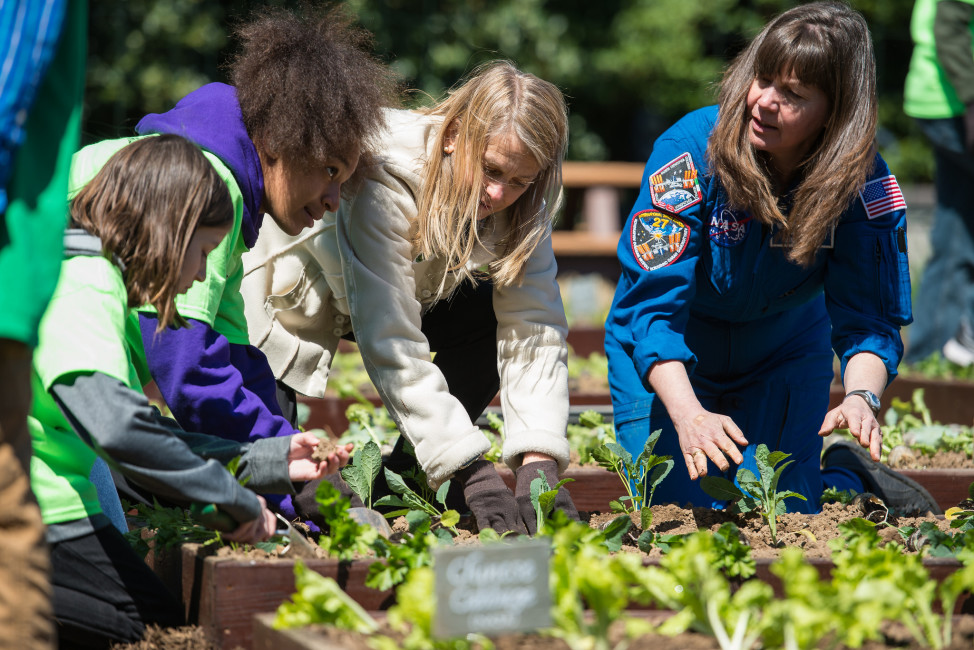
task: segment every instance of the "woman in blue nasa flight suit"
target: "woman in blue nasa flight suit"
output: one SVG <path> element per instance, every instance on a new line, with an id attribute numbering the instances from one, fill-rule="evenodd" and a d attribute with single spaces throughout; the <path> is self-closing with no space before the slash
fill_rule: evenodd
<path id="1" fill-rule="evenodd" d="M 874 62 L 868 29 L 861 15 L 842 3 L 820 2 L 795 7 L 772 20 L 726 70 L 716 105 L 687 114 L 655 142 L 638 196 L 617 250 L 623 270 L 606 324 L 606 346 L 616 429 L 620 443 L 636 456 L 652 430 L 663 429 L 655 451 L 685 462 L 687 471 L 674 470 L 657 489 L 654 500 L 709 506 L 723 505 L 701 491 L 697 478 L 720 471 L 733 478 L 737 465 L 756 471 L 754 453 L 758 443 L 790 453 L 793 462 L 782 475 L 778 488 L 796 491 L 809 500 L 788 499 L 790 510 L 816 512 L 824 486 L 875 492 L 898 511 L 936 509 L 936 504 L 921 486 L 878 463 L 881 443 L 877 398 L 895 374 L 903 349 L 899 329 L 912 321 L 906 240 L 905 203 L 896 181 L 873 145 L 877 117 Z M 833 349 L 840 359 L 846 398 L 837 408 L 828 411 Z M 830 445 L 820 466 L 823 434 L 847 427 L 859 443 Z"/>

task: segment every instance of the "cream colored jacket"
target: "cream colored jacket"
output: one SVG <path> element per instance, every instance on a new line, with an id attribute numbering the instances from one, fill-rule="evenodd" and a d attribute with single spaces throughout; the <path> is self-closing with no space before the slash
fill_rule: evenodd
<path id="1" fill-rule="evenodd" d="M 441 259 L 418 261 L 409 237 L 416 215 L 421 169 L 441 120 L 406 111 L 389 110 L 379 163 L 365 170 L 365 180 L 353 197 L 342 201 L 338 213 L 327 213 L 314 227 L 294 237 L 284 234 L 271 219 L 264 219 L 256 247 L 244 256 L 243 292 L 251 341 L 265 353 L 276 376 L 301 394 L 322 397 L 340 336 L 352 330 L 371 379 L 402 434 L 411 442 L 432 487 L 438 487 L 458 469 L 490 448 L 485 435 L 473 424 L 459 401 L 450 394 L 444 377 L 431 360 L 430 345 L 421 331 L 421 317 L 434 303 L 445 262 Z M 493 305 L 498 322 L 497 335 L 501 401 L 505 425 L 504 462 L 516 469 L 526 451 L 550 454 L 564 471 L 569 455 L 566 431 L 568 411 L 566 322 L 556 278 L 556 265 L 549 233 L 530 257 L 521 286 L 494 289 Z M 495 257 L 491 245 L 500 239 L 507 222 L 500 213 L 494 217 L 494 231 L 482 235 L 484 246 L 476 252 L 471 266 L 478 268 Z"/>

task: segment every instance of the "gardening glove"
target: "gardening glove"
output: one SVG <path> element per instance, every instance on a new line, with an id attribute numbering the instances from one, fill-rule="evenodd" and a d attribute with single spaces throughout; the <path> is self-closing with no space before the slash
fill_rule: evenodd
<path id="1" fill-rule="evenodd" d="M 555 460 L 537 461 L 524 464 L 517 468 L 515 496 L 521 517 L 529 534 L 534 535 L 537 531 L 537 516 L 531 498 L 531 484 L 533 480 L 539 478 L 539 470 L 543 472 L 550 488 L 554 487 L 558 482 L 558 467 Z M 563 511 L 571 520 L 579 521 L 579 516 L 577 510 L 566 488 L 561 486 L 555 498 L 554 509 Z"/>
<path id="2" fill-rule="evenodd" d="M 354 493 L 341 476 L 338 471 L 318 479 L 305 482 L 299 492 L 291 498 L 296 514 L 303 520 L 312 522 L 323 529 L 326 525 L 316 499 L 316 492 L 319 484 L 323 481 L 328 481 L 340 492 L 343 497 L 350 499 L 350 507 L 360 507 L 364 505 L 360 498 Z"/>
<path id="3" fill-rule="evenodd" d="M 479 529 L 490 528 L 501 534 L 508 532 L 523 534 L 527 532 L 521 520 L 515 498 L 490 461 L 479 460 L 455 472 L 455 478 L 463 488 L 463 494 L 467 504 L 474 515 Z"/>

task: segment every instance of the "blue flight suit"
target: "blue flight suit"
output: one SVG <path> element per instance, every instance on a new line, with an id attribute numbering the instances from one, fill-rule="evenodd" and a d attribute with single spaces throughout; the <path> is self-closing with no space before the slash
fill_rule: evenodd
<path id="1" fill-rule="evenodd" d="M 654 453 L 672 455 L 676 466 L 655 492 L 654 502 L 723 507 L 689 478 L 672 421 L 646 379 L 650 367 L 659 360 L 680 360 L 686 365 L 695 393 L 705 409 L 730 416 L 748 439 L 743 465 L 756 473 L 754 452 L 760 442 L 791 454 L 792 463 L 781 476 L 779 487 L 805 495 L 809 500 L 787 499 L 790 511 L 815 512 L 824 486 L 862 491 L 862 483 L 850 472 L 832 469 L 824 480 L 820 465 L 822 441 L 817 433 L 827 412 L 834 350 L 841 361 L 843 375 L 848 358 L 867 350 L 883 359 L 891 381 L 903 352 L 899 329 L 912 320 L 906 238 L 905 203 L 894 178 L 878 153 L 872 173 L 808 268 L 787 261 L 780 237 L 745 211 L 729 210 L 721 183 L 710 173 L 706 141 L 717 119 L 716 105 L 688 113 L 656 141 L 642 180 L 640 193 L 617 246 L 622 272 L 606 324 L 606 348 L 616 431 L 620 443 L 635 456 L 640 453 L 651 430 L 663 429 Z M 737 465 L 722 474 L 711 461 L 707 474 L 735 478 Z"/>

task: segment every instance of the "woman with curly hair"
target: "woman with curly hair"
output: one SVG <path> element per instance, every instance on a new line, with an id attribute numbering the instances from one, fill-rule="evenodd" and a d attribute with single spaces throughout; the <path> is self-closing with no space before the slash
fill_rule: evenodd
<path id="1" fill-rule="evenodd" d="M 651 431 L 663 429 L 655 450 L 685 463 L 686 472 L 673 472 L 657 489 L 655 498 L 704 506 L 723 504 L 702 490 L 697 477 L 722 473 L 733 478 L 739 465 L 756 473 L 755 450 L 760 443 L 792 455 L 778 486 L 808 500 L 789 499 L 790 509 L 817 512 L 824 486 L 877 493 L 899 511 L 937 508 L 924 489 L 880 464 L 879 396 L 894 376 L 903 351 L 899 328 L 911 321 L 905 206 L 900 189 L 874 145 L 877 113 L 874 59 L 868 28 L 861 15 L 840 2 L 815 2 L 796 7 L 773 19 L 727 68 L 716 105 L 689 113 L 657 139 L 617 252 L 623 270 L 605 328 L 615 426 L 620 442 L 635 455 L 641 452 Z M 846 399 L 828 411 L 833 352 L 840 358 Z M 828 448 L 821 468 L 822 438 L 836 428 L 848 428 L 858 444 L 841 443 Z"/>
<path id="2" fill-rule="evenodd" d="M 552 487 L 568 462 L 566 324 L 558 287 L 550 233 L 561 190 L 561 163 L 567 143 L 567 115 L 562 93 L 553 85 L 502 61 L 482 65 L 434 107 L 415 111 L 387 110 L 381 155 L 361 172 L 362 179 L 333 213 L 297 237 L 274 227 L 245 258 L 244 296 L 252 340 L 265 353 L 280 381 L 303 395 L 322 396 L 340 338 L 355 338 L 372 381 L 402 434 L 388 464 L 397 472 L 418 462 L 434 489 L 453 477 L 453 499 L 465 499 L 480 527 L 533 532 L 536 519 L 530 501 L 530 484 L 542 471 Z M 483 455 L 491 445 L 474 423 L 500 389 L 505 422 L 504 461 L 518 473 L 517 489 L 513 494 Z M 557 504 L 571 515 L 576 513 L 566 490 L 561 489 Z M 404 451 L 407 442 L 414 448 L 415 459 Z"/>
<path id="3" fill-rule="evenodd" d="M 339 9 L 320 11 L 307 8 L 307 15 L 269 8 L 236 30 L 242 47 L 229 67 L 233 86 L 213 82 L 189 94 L 166 113 L 146 115 L 137 125 L 139 135 L 180 134 L 201 147 L 231 192 L 235 217 L 227 238 L 209 255 L 206 278 L 176 300 L 176 311 L 191 327 L 159 329 L 159 314 L 149 305 L 140 310 L 141 345 L 147 369 L 176 420 L 185 428 L 241 441 L 293 434 L 296 429 L 280 410 L 275 379 L 263 355 L 249 343 L 240 289 L 242 274 L 241 254 L 256 244 L 265 213 L 279 230 L 294 235 L 311 226 L 327 211 L 338 208 L 340 191 L 360 161 L 372 155 L 375 137 L 382 124 L 382 108 L 395 100 L 396 87 L 390 71 L 367 51 L 372 38 Z M 109 155 L 129 141 L 125 138 L 96 145 L 82 153 L 82 164 L 96 170 Z M 267 500 L 289 517 L 297 517 L 290 495 L 268 495 Z M 132 498 L 138 497 L 120 482 L 119 488 Z"/>

